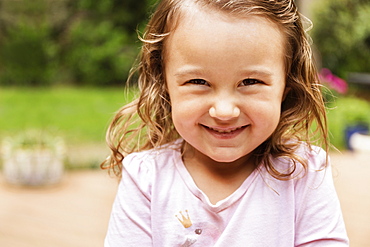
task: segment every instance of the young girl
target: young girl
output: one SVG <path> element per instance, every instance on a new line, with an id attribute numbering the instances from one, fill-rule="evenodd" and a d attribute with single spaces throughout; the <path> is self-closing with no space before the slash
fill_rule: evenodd
<path id="1" fill-rule="evenodd" d="M 325 110 L 308 40 L 302 26 L 301 19 L 293 0 L 163 0 L 158 6 L 147 27 L 144 37 L 140 63 L 138 67 L 140 94 L 139 98 L 120 110 L 108 130 L 108 140 L 113 154 L 102 167 L 111 169 L 121 178 L 104 246 L 263 246 L 348 246 L 348 240 L 326 153 L 321 149 L 310 144 L 311 132 L 311 123 L 316 122 L 317 129 L 327 148 L 327 136 Z"/>

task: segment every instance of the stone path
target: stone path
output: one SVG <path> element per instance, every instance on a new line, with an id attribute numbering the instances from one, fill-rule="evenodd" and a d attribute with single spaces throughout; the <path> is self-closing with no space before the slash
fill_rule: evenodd
<path id="1" fill-rule="evenodd" d="M 102 246 L 107 226 L 112 203 L 114 199 L 117 186 L 117 180 L 111 178 L 103 171 L 97 170 L 93 171 L 76 171 L 65 174 L 63 181 L 57 186 L 45 188 L 29 188 L 8 186 L 0 172 L 0 247 L 95 247 Z M 334 167 L 334 179 L 342 207 L 352 247 L 363 247 L 370 246 L 370 154 L 356 154 L 346 153 L 344 154 L 332 154 L 332 163 Z"/>
<path id="2" fill-rule="evenodd" d="M 115 195 L 117 182 L 111 178 L 103 171 L 80 171 L 66 174 L 61 184 L 53 187 L 45 188 L 29 188 L 15 187 L 7 185 L 2 178 L 0 185 L 0 247 L 6 247 L 102 247 L 108 222 L 111 206 Z"/>
<path id="3" fill-rule="evenodd" d="M 334 167 L 334 180 L 339 198 L 340 199 L 345 222 L 346 222 L 347 231 L 351 242 L 351 247 L 366 247 L 370 246 L 370 153 L 364 154 L 357 154 L 347 153 L 344 155 L 332 155 L 332 163 Z"/>

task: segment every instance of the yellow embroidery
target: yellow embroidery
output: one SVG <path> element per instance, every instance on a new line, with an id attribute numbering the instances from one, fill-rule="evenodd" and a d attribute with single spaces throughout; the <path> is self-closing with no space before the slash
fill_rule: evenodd
<path id="1" fill-rule="evenodd" d="M 188 228 L 192 226 L 192 223 L 188 213 L 188 210 L 185 210 L 186 214 L 186 217 L 182 212 L 182 211 L 179 212 L 181 216 L 181 220 L 178 215 L 175 215 L 175 216 L 180 222 L 185 227 L 183 228 Z"/>

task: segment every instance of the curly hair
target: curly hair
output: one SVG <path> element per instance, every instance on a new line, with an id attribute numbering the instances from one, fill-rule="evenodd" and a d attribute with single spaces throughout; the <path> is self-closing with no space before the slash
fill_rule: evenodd
<path id="1" fill-rule="evenodd" d="M 200 6 L 212 8 L 230 14 L 242 16 L 255 15 L 264 17 L 277 24 L 285 37 L 285 52 L 286 86 L 289 90 L 281 107 L 281 116 L 278 126 L 271 136 L 253 151 L 257 164 L 263 164 L 271 176 L 283 180 L 291 179 L 298 163 L 302 164 L 303 168 L 307 171 L 307 162 L 305 158 L 296 155 L 296 149 L 304 142 L 310 147 L 314 137 L 319 137 L 327 152 L 329 146 L 325 107 L 320 89 L 320 85 L 308 37 L 302 23 L 303 16 L 298 12 L 293 0 L 162 0 L 158 5 L 147 26 L 145 34 L 139 39 L 143 42 L 139 62 L 130 73 L 129 82 L 137 72 L 138 74 L 137 80 L 140 92 L 139 98 L 120 109 L 115 116 L 107 132 L 107 142 L 113 152 L 101 166 L 104 169 L 111 169 L 119 178 L 122 170 L 122 161 L 126 155 L 132 152 L 156 148 L 180 138 L 173 124 L 171 116 L 171 107 L 164 74 L 164 57 L 166 46 L 166 41 L 181 19 L 184 4 L 194 3 Z M 293 167 L 289 171 L 281 172 L 273 166 L 272 158 L 285 158 L 292 161 Z M 310 127 L 315 123 L 315 128 Z"/>

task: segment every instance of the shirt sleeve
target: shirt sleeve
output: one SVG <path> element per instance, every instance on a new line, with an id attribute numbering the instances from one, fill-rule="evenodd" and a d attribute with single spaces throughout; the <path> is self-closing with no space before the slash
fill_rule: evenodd
<path id="1" fill-rule="evenodd" d="M 151 173 L 149 167 L 145 165 L 144 159 L 142 158 L 135 157 L 135 155 L 130 155 L 125 158 L 123 163 L 122 178 L 120 182 L 115 200 L 113 205 L 104 246 L 109 247 L 128 246 L 126 247 L 148 246 L 152 246 L 151 227 L 151 219 L 150 208 L 151 204 L 150 189 L 150 179 Z"/>
<path id="2" fill-rule="evenodd" d="M 305 177 L 297 180 L 295 187 L 296 203 L 296 221 L 295 246 L 303 247 L 304 246 L 317 247 L 336 246 L 349 246 L 349 243 L 343 219 L 339 201 L 334 186 L 330 164 L 325 169 L 326 153 L 321 149 L 313 152 L 309 158 L 309 169 Z"/>

